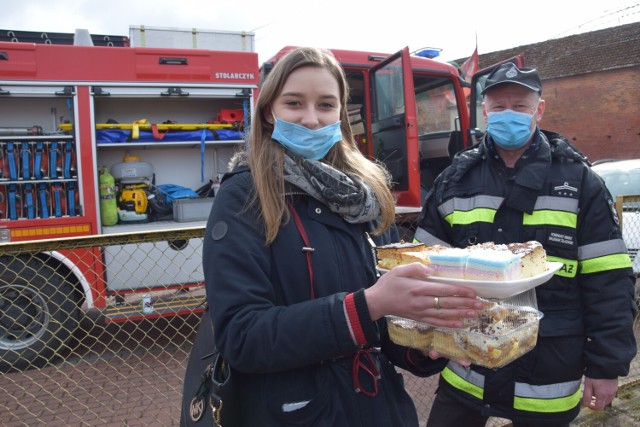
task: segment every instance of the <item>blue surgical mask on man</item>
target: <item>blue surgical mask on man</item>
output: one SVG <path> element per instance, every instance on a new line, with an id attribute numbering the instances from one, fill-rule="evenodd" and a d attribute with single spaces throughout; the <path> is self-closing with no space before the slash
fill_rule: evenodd
<path id="1" fill-rule="evenodd" d="M 342 139 L 342 134 L 339 121 L 315 130 L 293 123 L 276 118 L 272 138 L 294 153 L 304 158 L 314 160 L 321 160 L 336 143 Z"/>
<path id="2" fill-rule="evenodd" d="M 532 135 L 531 124 L 533 118 L 533 114 L 522 113 L 507 109 L 503 111 L 487 113 L 488 121 L 487 131 L 491 136 L 496 145 L 506 150 L 515 150 L 524 146 Z"/>

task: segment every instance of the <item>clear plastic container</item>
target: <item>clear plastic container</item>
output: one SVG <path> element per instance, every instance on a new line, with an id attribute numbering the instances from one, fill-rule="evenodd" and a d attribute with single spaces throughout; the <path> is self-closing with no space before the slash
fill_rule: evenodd
<path id="1" fill-rule="evenodd" d="M 465 320 L 465 327 L 457 329 L 434 327 L 428 324 L 393 316 L 387 316 L 388 329 L 391 340 L 395 343 L 425 351 L 435 350 L 446 358 L 467 360 L 474 364 L 491 368 L 499 368 L 520 357 L 535 347 L 537 341 L 539 322 L 544 315 L 535 308 L 535 292 L 534 303 L 529 305 L 515 305 L 502 301 L 485 301 L 486 306 L 477 318 Z M 518 299 L 530 302 L 532 296 L 520 295 Z"/>

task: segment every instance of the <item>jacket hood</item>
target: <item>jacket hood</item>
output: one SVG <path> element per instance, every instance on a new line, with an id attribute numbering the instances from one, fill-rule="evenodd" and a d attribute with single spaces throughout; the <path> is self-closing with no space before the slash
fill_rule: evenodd
<path id="1" fill-rule="evenodd" d="M 242 150 L 243 151 L 236 152 L 229 161 L 228 168 L 229 171 L 232 171 L 238 167 L 243 166 L 248 166 L 248 155 L 246 151 Z"/>

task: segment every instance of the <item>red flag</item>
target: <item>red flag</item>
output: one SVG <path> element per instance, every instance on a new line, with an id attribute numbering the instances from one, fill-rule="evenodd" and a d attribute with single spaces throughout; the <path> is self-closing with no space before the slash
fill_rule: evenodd
<path id="1" fill-rule="evenodd" d="M 461 69 L 461 74 L 463 79 L 470 82 L 473 74 L 477 72 L 479 67 L 479 61 L 478 50 L 477 45 L 472 55 L 462 64 Z"/>

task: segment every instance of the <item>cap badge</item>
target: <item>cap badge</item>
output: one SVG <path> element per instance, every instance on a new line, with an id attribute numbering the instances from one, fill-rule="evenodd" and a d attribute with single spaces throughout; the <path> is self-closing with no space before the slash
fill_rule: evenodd
<path id="1" fill-rule="evenodd" d="M 505 75 L 508 78 L 513 78 L 517 76 L 518 72 L 516 68 L 514 67 L 513 67 L 507 71 Z"/>

